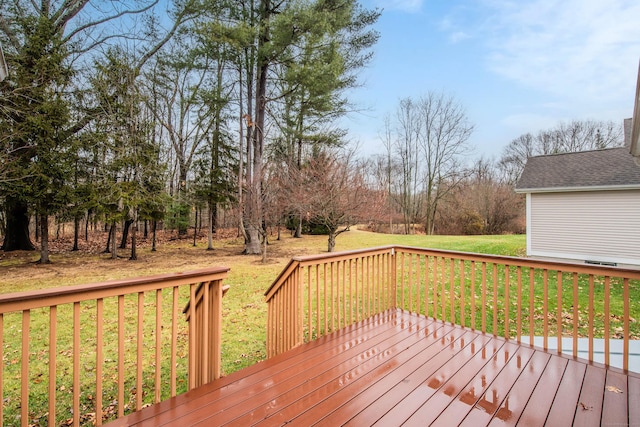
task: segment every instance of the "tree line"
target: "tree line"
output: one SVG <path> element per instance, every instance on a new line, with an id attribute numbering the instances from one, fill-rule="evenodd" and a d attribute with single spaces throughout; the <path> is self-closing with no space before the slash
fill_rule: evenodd
<path id="1" fill-rule="evenodd" d="M 365 9 L 355 0 L 177 0 L 168 5 L 154 0 L 96 3 L 85 0 L 53 1 L 12 0 L 0 3 L 0 38 L 10 72 L 0 86 L 0 230 L 3 250 L 34 250 L 29 227 L 35 220 L 42 262 L 48 262 L 49 220 L 74 223 L 74 250 L 89 224 L 103 224 L 108 231 L 106 247 L 116 257 L 116 230 L 122 230 L 122 242 L 131 237 L 131 259 L 136 259 L 137 225 L 162 223 L 184 235 L 197 217 L 206 218 L 210 249 L 213 232 L 222 214 L 230 218 L 244 238 L 244 253 L 266 255 L 268 227 L 288 227 L 298 238 L 304 231 L 328 233 L 328 251 L 334 249 L 337 236 L 359 222 L 381 230 L 410 233 L 419 228 L 427 233 L 484 234 L 522 231 L 522 201 L 511 189 L 527 155 L 606 146 L 617 143 L 620 131 L 613 123 L 575 122 L 539 136 L 524 135 L 507 146 L 499 160 L 473 159 L 469 140 L 474 128 L 459 101 L 443 93 L 429 92 L 417 99 L 404 98 L 382 124 L 381 138 L 387 154 L 361 159 L 337 119 L 359 108 L 349 102 L 348 91 L 359 86 L 358 73 L 370 63 L 379 34 L 373 29 L 382 11 Z"/>
<path id="2" fill-rule="evenodd" d="M 207 210 L 212 228 L 219 208 L 236 207 L 247 254 L 260 253 L 264 233 L 267 161 L 277 151 L 292 156 L 289 163 L 299 170 L 312 154 L 320 155 L 324 148 L 344 145 L 344 133 L 336 127 L 336 119 L 351 109 L 345 93 L 358 84 L 358 71 L 368 63 L 378 35 L 372 28 L 381 12 L 365 9 L 357 1 L 175 0 L 165 12 L 166 4 L 155 0 L 95 3 L 86 0 L 54 1 L 13 0 L 0 4 L 0 37 L 10 74 L 1 84 L 1 182 L 3 250 L 34 249 L 29 233 L 31 217 L 37 220 L 41 243 L 41 262 L 48 262 L 48 218 L 74 222 L 77 234 L 82 220 L 103 221 L 111 230 L 109 241 L 115 246 L 115 229 L 120 223 L 131 235 L 134 260 L 136 228 L 139 222 L 165 220 L 185 234 L 194 207 Z"/>

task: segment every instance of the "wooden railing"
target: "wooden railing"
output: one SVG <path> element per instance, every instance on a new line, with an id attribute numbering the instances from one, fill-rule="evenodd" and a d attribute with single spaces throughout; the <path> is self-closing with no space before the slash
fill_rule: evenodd
<path id="1" fill-rule="evenodd" d="M 5 404 L 0 407 L 0 419 L 4 425 L 97 425 L 175 395 L 220 376 L 220 337 L 222 282 L 229 268 L 210 268 L 203 270 L 29 292 L 0 295 L 0 349 L 3 361 L 0 365 L 0 396 Z M 186 305 L 185 314 L 189 325 L 182 316 L 181 309 Z"/>
<path id="2" fill-rule="evenodd" d="M 569 338 L 572 354 L 577 357 L 579 348 L 578 338 L 586 339 L 588 360 L 594 360 L 595 340 L 602 339 L 604 346 L 604 363 L 609 366 L 611 354 L 610 341 L 614 338 L 623 342 L 622 368 L 626 370 L 629 365 L 629 342 L 640 338 L 640 302 L 629 295 L 640 295 L 640 270 L 581 264 L 552 262 L 522 258 L 476 254 L 398 246 L 389 246 L 372 249 L 294 258 L 267 291 L 268 313 L 267 353 L 269 357 L 390 308 L 399 308 L 462 326 L 514 340 L 533 343 L 535 337 L 542 337 L 542 347 L 549 349 L 553 343 L 558 352 L 563 351 L 563 337 Z"/>

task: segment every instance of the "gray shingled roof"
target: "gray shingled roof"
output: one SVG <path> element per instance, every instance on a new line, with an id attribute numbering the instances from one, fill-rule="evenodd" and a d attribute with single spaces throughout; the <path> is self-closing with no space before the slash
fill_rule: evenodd
<path id="1" fill-rule="evenodd" d="M 571 153 L 538 156 L 529 158 L 522 174 L 516 185 L 516 191 L 520 192 L 539 191 L 548 191 L 556 189 L 586 189 L 590 187 L 635 187 L 640 188 L 640 167 L 629 152 L 627 146 L 608 149 Z"/>

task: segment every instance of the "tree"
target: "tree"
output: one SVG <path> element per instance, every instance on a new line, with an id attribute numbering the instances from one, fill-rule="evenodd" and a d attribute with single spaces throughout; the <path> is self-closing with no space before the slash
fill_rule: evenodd
<path id="1" fill-rule="evenodd" d="M 268 106 L 278 99 L 293 95 L 294 91 L 277 94 L 268 92 L 272 87 L 273 72 L 276 67 L 291 70 L 302 63 L 291 60 L 295 53 L 311 54 L 309 48 L 321 42 L 334 47 L 325 51 L 328 55 L 342 55 L 341 61 L 331 61 L 334 67 L 329 75 L 343 78 L 355 68 L 343 66 L 348 54 L 365 64 L 367 56 L 358 54 L 374 44 L 378 37 L 367 28 L 378 19 L 379 13 L 364 10 L 354 1 L 337 2 L 320 0 L 311 3 L 291 2 L 276 3 L 269 0 L 262 0 L 258 8 L 255 69 L 255 116 L 249 113 L 247 122 L 250 138 L 248 142 L 246 177 L 247 189 L 244 207 L 245 253 L 256 254 L 260 251 L 259 240 L 263 230 L 262 182 L 263 178 L 264 154 Z M 311 94 L 308 89 L 296 92 L 298 96 L 309 96 L 303 105 L 309 105 L 312 99 L 318 100 L 322 96 L 334 94 L 337 86 L 328 83 L 321 91 Z M 299 72 L 292 71 L 290 75 L 307 76 L 311 69 L 302 67 Z M 306 85 L 299 80 L 300 88 Z"/>
<path id="2" fill-rule="evenodd" d="M 517 233 L 522 232 L 522 226 L 524 218 L 524 208 L 522 196 L 515 193 L 509 183 L 501 179 L 495 162 L 480 158 L 473 164 L 464 180 L 443 200 L 435 227 L 438 233 L 449 234 L 466 234 L 470 235 L 489 234 Z"/>
<path id="3" fill-rule="evenodd" d="M 72 152 L 68 131 L 69 121 L 69 108 L 63 94 L 69 84 L 72 71 L 63 63 L 67 53 L 60 33 L 49 19 L 36 16 L 26 16 L 19 21 L 23 27 L 21 53 L 8 56 L 15 71 L 6 83 L 7 91 L 3 99 L 4 103 L 11 106 L 9 115 L 4 117 L 4 124 L 11 134 L 4 139 L 5 151 L 11 153 L 8 163 L 8 177 L 11 184 L 3 186 L 7 216 L 7 232 L 2 249 L 7 251 L 17 249 L 34 250 L 28 231 L 28 201 L 32 201 L 40 220 L 42 235 L 41 263 L 48 263 L 48 215 L 54 212 L 65 203 L 65 186 L 70 171 L 68 154 Z"/>
<path id="4" fill-rule="evenodd" d="M 406 235 L 412 233 L 415 225 L 419 220 L 422 213 L 423 198 L 421 192 L 422 187 L 420 166 L 418 161 L 419 157 L 419 150 L 418 139 L 419 123 L 414 102 L 410 99 L 402 99 L 397 107 L 395 118 L 395 128 L 391 130 L 391 123 L 389 117 L 385 121 L 385 144 L 388 154 L 388 172 L 391 173 L 391 152 L 394 151 L 398 172 L 397 179 L 390 181 L 389 186 L 394 188 L 393 194 L 403 216 L 403 221 Z"/>
<path id="5" fill-rule="evenodd" d="M 451 189 L 455 188 L 464 175 L 460 169 L 460 160 L 469 150 L 468 140 L 475 127 L 470 123 L 461 104 L 452 97 L 442 93 L 438 94 L 431 92 L 420 99 L 418 108 L 421 119 L 421 129 L 419 133 L 419 141 L 421 148 L 421 163 L 425 169 L 424 176 L 426 199 L 425 230 L 427 234 L 433 234 L 438 205 L 440 201 Z"/>
<path id="6" fill-rule="evenodd" d="M 120 49 L 110 49 L 104 62 L 97 65 L 97 70 L 93 82 L 96 99 L 96 108 L 99 113 L 96 117 L 97 131 L 104 156 L 101 185 L 103 190 L 102 202 L 107 221 L 113 225 L 119 221 L 124 221 L 123 238 L 125 244 L 127 236 L 127 226 L 131 226 L 131 237 L 132 245 L 130 259 L 137 260 L 136 243 L 137 222 L 142 209 L 152 216 L 157 207 L 160 195 L 158 191 L 161 174 L 158 163 L 159 146 L 151 137 L 150 119 L 151 113 L 145 113 L 145 98 L 138 86 L 134 84 L 137 74 L 133 59 Z M 112 246 L 112 257 L 117 256 Z M 113 246 L 116 239 L 111 236 Z"/>
<path id="7" fill-rule="evenodd" d="M 307 219 L 325 228 L 328 235 L 328 252 L 334 252 L 337 236 L 346 231 L 363 219 L 367 210 L 367 187 L 363 164 L 355 159 L 355 151 L 341 152 L 325 149 L 317 152 L 301 169 L 302 180 L 305 195 L 303 199 L 297 201 L 303 211 L 307 212 Z"/>
<path id="8" fill-rule="evenodd" d="M 386 122 L 385 141 L 389 155 L 389 168 L 392 164 L 391 155 L 395 154 L 400 171 L 393 185 L 395 194 L 404 217 L 405 231 L 409 233 L 411 225 L 420 220 L 424 222 L 427 234 L 434 233 L 435 220 L 439 203 L 449 192 L 454 190 L 464 177 L 464 171 L 461 165 L 463 156 L 469 153 L 468 140 L 473 130 L 473 126 L 469 121 L 463 108 L 453 97 L 440 93 L 431 92 L 415 101 L 410 98 L 401 100 L 396 112 L 395 123 Z"/>
<path id="9" fill-rule="evenodd" d="M 73 109 L 76 115 L 72 118 L 68 114 L 70 108 L 68 94 L 77 89 L 72 83 L 82 84 L 82 80 L 70 81 L 74 70 L 103 44 L 121 38 L 141 41 L 135 29 L 129 34 L 111 32 L 109 26 L 113 21 L 151 12 L 157 1 L 130 2 L 127 7 L 118 1 L 107 4 L 99 17 L 85 11 L 88 1 L 74 0 L 59 2 L 48 0 L 33 2 L 15 0 L 0 3 L 0 36 L 7 51 L 7 61 L 12 71 L 9 78 L 3 82 L 3 110 L 11 113 L 2 117 L 2 128 L 8 132 L 0 140 L 4 145 L 2 151 L 12 153 L 8 163 L 12 170 L 9 180 L 12 190 L 4 199 L 8 232 L 3 243 L 3 250 L 33 249 L 28 233 L 29 209 L 34 208 L 41 219 L 43 240 L 41 249 L 43 263 L 48 261 L 46 218 L 67 203 L 58 196 L 65 195 L 63 183 L 71 180 L 72 170 L 63 156 L 73 152 L 73 136 L 84 128 L 92 119 L 91 113 L 82 106 Z M 189 8 L 183 3 L 184 8 L 176 12 L 174 24 L 162 39 L 147 38 L 138 45 L 144 51 L 138 64 L 142 66 L 172 35 L 183 21 L 189 17 Z M 25 185 L 13 185 L 20 178 Z"/>
<path id="10" fill-rule="evenodd" d="M 555 128 L 539 131 L 535 136 L 529 132 L 514 139 L 504 148 L 499 161 L 500 168 L 508 181 L 513 185 L 519 178 L 528 158 L 532 156 L 601 149 L 623 145 L 623 130 L 622 123 L 616 124 L 611 121 L 600 121 L 588 120 L 582 121 L 575 120 L 568 122 L 560 122 Z"/>

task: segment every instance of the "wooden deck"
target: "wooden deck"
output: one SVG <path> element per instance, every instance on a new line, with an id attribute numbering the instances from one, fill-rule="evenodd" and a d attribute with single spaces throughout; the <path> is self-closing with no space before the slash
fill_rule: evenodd
<path id="1" fill-rule="evenodd" d="M 115 421 L 111 425 L 172 425 L 176 426 L 253 425 L 277 426 L 286 425 L 418 426 L 433 425 L 504 426 L 508 425 L 547 426 L 636 426 L 640 425 L 640 376 L 554 354 L 397 310 L 391 310 L 361 322 L 176 397 Z"/>

